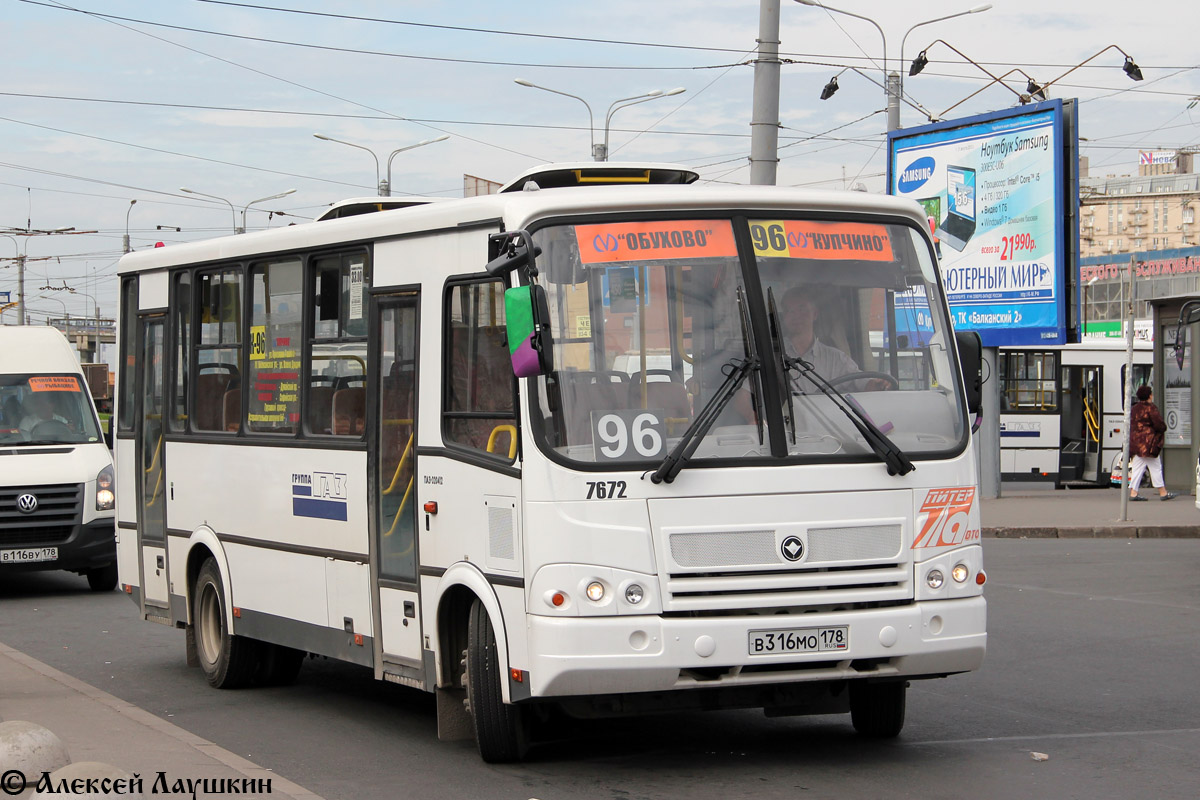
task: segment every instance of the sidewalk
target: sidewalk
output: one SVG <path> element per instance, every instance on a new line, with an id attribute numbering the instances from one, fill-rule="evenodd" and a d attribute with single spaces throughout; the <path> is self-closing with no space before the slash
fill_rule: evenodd
<path id="1" fill-rule="evenodd" d="M 1194 495 L 1182 494 L 1167 502 L 1160 501 L 1156 490 L 1147 488 L 1141 491 L 1147 502 L 1128 502 L 1127 521 L 1120 521 L 1120 488 L 1053 489 L 1015 487 L 1004 484 L 999 498 L 981 500 L 981 518 L 984 537 L 1010 538 L 1200 538 L 1200 509 L 1196 508 Z"/>
<path id="2" fill-rule="evenodd" d="M 322 800 L 319 796 L 279 776 L 135 706 L 62 673 L 0 642 L 0 721 L 26 721 L 43 726 L 64 742 L 73 763 L 101 762 L 142 777 L 142 794 L 148 798 L 159 773 L 164 773 L 166 785 L 208 779 L 212 787 L 222 780 L 247 785 L 269 786 L 269 793 L 240 795 L 246 797 L 268 797 L 274 800 Z M 26 776 L 31 789 L 40 776 Z M 210 796 L 198 790 L 197 797 Z"/>

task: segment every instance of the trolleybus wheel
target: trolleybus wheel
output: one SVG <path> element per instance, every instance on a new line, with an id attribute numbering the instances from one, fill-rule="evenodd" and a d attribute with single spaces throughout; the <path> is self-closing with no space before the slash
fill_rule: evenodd
<path id="1" fill-rule="evenodd" d="M 475 599 L 470 612 L 466 656 L 466 683 L 469 707 L 473 720 L 477 745 L 483 760 L 490 763 L 500 763 L 521 760 L 527 748 L 527 727 L 523 708 L 503 702 L 497 643 L 486 611 L 481 602 Z"/>
<path id="2" fill-rule="evenodd" d="M 232 635 L 228 629 L 225 611 L 225 598 L 221 577 L 215 561 L 210 558 L 200 568 L 193 592 L 193 619 L 197 656 L 208 683 L 215 688 L 230 689 L 245 686 L 254 678 L 257 663 L 255 641 Z"/>
<path id="3" fill-rule="evenodd" d="M 907 683 L 903 681 L 880 683 L 868 683 L 864 679 L 850 682 L 849 699 L 852 725 L 859 734 L 873 738 L 893 738 L 899 735 L 904 725 L 905 713 L 905 703 Z"/>

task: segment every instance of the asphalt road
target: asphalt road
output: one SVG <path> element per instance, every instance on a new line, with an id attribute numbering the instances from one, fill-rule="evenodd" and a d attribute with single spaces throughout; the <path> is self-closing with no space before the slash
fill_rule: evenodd
<path id="1" fill-rule="evenodd" d="M 1200 688 L 1200 540 L 986 540 L 989 653 L 981 672 L 911 686 L 905 732 L 894 742 L 859 741 L 845 716 L 772 719 L 751 711 L 659 716 L 572 725 L 563 738 L 532 750 L 529 763 L 494 767 L 480 762 L 471 743 L 438 742 L 432 695 L 372 680 L 369 670 L 311 659 L 292 687 L 221 692 L 208 688 L 199 671 L 185 667 L 182 632 L 137 620 L 133 604 L 122 594 L 93 595 L 81 577 L 53 573 L 6 576 L 0 581 L 0 641 L 164 718 L 333 800 L 412 798 L 662 799 L 841 797 L 874 798 L 1194 798 L 1200 795 Z"/>

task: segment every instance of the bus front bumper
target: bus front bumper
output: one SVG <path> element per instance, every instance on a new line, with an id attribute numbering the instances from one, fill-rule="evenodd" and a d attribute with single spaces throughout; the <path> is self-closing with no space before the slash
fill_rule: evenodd
<path id="1" fill-rule="evenodd" d="M 675 618 L 655 616 L 617 616 L 597 618 L 530 616 L 529 621 L 530 659 L 528 669 L 532 697 L 546 697 L 656 691 L 866 678 L 933 677 L 974 670 L 981 666 L 986 647 L 986 600 L 980 597 L 924 602 L 899 607 L 797 615 L 755 615 Z M 818 630 L 846 627 L 849 641 L 844 650 L 760 655 L 750 655 L 751 631 Z"/>

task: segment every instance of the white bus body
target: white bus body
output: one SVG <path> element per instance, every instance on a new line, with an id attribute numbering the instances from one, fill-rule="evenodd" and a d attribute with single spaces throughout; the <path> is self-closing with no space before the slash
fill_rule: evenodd
<path id="1" fill-rule="evenodd" d="M 51 327 L 0 326 L 0 575 L 17 570 L 68 570 L 86 576 L 93 591 L 111 591 L 117 584 L 113 465 L 77 355 L 61 332 Z"/>
<path id="2" fill-rule="evenodd" d="M 412 207 L 136 253 L 123 257 L 116 448 L 121 582 L 146 618 L 186 629 L 190 653 L 215 687 L 288 681 L 306 651 L 369 666 L 378 678 L 437 693 L 440 736 L 474 735 L 485 760 L 520 758 L 538 708 L 553 703 L 577 716 L 675 708 L 763 707 L 771 714 L 850 713 L 865 735 L 894 736 L 901 730 L 907 681 L 975 670 L 986 644 L 977 477 L 959 364 L 923 210 L 890 197 L 753 187 L 644 186 L 535 189 Z M 549 295 L 554 373 L 513 378 L 502 289 L 526 280 L 523 272 L 487 274 L 490 235 L 521 230 L 539 247 L 537 282 Z M 793 323 L 775 308 L 791 285 L 818 296 L 817 333 L 867 371 L 839 384 L 851 400 L 798 391 L 799 361 L 786 368 L 778 349 Z M 747 377 L 677 477 L 650 479 L 735 368 Z M 867 443 L 867 417 L 901 455 Z M 889 391 L 858 390 L 870 376 L 890 382 Z M 887 378 L 899 360 L 918 378 Z"/>
<path id="3" fill-rule="evenodd" d="M 1125 408 L 1121 397 L 1132 397 L 1138 386 L 1149 383 L 1154 355 L 1151 343 L 1134 342 L 1134 381 L 1125 381 L 1127 346 L 1124 340 L 1092 340 L 1085 342 L 1045 348 L 1031 347 L 1004 348 L 1000 350 L 1001 410 L 1001 474 L 1003 480 L 1053 483 L 1056 487 L 1119 484 Z"/>

